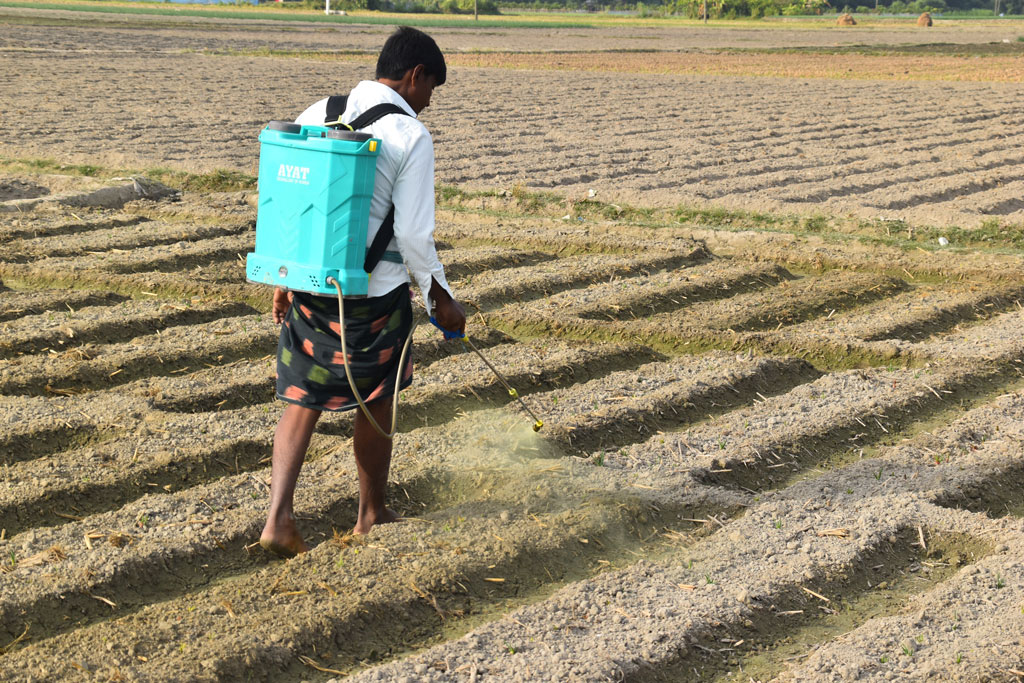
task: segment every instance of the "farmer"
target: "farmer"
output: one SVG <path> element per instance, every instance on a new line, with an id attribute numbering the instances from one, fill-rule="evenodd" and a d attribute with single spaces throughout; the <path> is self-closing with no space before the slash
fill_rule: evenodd
<path id="1" fill-rule="evenodd" d="M 378 58 L 375 81 L 362 81 L 350 92 L 341 119 L 348 124 L 375 105 L 392 102 L 403 111 L 387 115 L 361 130 L 382 140 L 369 219 L 368 244 L 372 242 L 393 204 L 394 208 L 394 237 L 381 261 L 372 269 L 367 298 L 346 299 L 344 320 L 349 364 L 355 383 L 377 425 L 390 425 L 393 393 L 410 385 L 412 377 L 411 358 L 401 372 L 400 386 L 396 387 L 400 352 L 411 329 L 412 316 L 409 272 L 415 279 L 428 310 L 445 329 L 462 332 L 465 326 L 465 311 L 452 295 L 434 245 L 434 155 L 431 135 L 416 116 L 429 105 L 432 91 L 446 80 L 446 61 L 434 40 L 419 30 L 401 26 L 388 38 Z M 277 358 L 277 397 L 288 403 L 276 429 L 272 460 L 270 507 L 260 543 L 266 550 L 288 557 L 309 550 L 297 527 L 293 511 L 293 492 L 314 428 L 323 410 L 346 411 L 358 406 L 347 380 L 339 336 L 337 299 L 278 289 L 273 294 L 273 319 L 282 325 Z M 359 508 L 354 534 L 366 534 L 374 525 L 396 521 L 399 516 L 386 506 L 385 499 L 393 442 L 375 430 L 361 410 L 355 411 L 353 444 L 359 484 Z M 329 99 L 315 102 L 295 120 L 301 125 L 325 125 Z"/>

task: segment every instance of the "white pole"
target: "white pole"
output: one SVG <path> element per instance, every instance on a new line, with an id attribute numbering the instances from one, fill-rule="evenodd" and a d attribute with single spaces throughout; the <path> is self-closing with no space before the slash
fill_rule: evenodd
<path id="1" fill-rule="evenodd" d="M 330 0 L 325 0 L 325 13 L 326 15 L 330 15 Z"/>

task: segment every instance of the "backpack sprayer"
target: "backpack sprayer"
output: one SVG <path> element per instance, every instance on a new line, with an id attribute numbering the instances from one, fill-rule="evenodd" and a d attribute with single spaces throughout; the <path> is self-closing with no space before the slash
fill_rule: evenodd
<path id="1" fill-rule="evenodd" d="M 377 160 L 382 142 L 366 133 L 272 120 L 260 134 L 259 189 L 255 250 L 246 257 L 246 280 L 319 295 L 338 295 L 340 339 L 344 358 L 348 358 L 344 320 L 344 297 L 367 297 L 369 282 L 367 240 L 370 205 L 373 194 Z M 446 339 L 460 339 L 476 353 L 534 420 L 534 432 L 544 425 L 465 334 L 443 329 L 432 316 L 430 321 L 442 331 Z M 394 393 L 390 434 L 382 429 L 371 415 L 345 363 L 346 378 L 360 408 L 378 433 L 390 440 L 397 431 L 398 381 Z M 397 373 L 404 368 L 416 324 L 415 319 L 400 356 Z"/>

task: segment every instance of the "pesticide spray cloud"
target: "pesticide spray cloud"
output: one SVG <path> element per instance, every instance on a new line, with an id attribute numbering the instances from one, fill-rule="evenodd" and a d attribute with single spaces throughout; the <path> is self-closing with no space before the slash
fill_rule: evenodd
<path id="1" fill-rule="evenodd" d="M 460 421 L 460 431 L 465 431 L 469 435 L 465 445 L 457 450 L 453 457 L 455 462 L 470 467 L 497 467 L 528 466 L 535 461 L 556 459 L 566 455 L 556 444 L 534 431 L 532 421 L 520 415 L 511 415 L 503 410 L 493 411 L 487 410 L 468 415 Z"/>
<path id="2" fill-rule="evenodd" d="M 450 425 L 450 429 L 443 439 L 448 442 L 443 455 L 446 469 L 453 475 L 448 485 L 459 491 L 448 490 L 464 501 L 473 501 L 540 513 L 550 512 L 565 508 L 565 494 L 574 487 L 567 484 L 578 475 L 577 470 L 584 466 L 561 449 L 558 443 L 533 430 L 533 421 L 521 413 L 512 414 L 506 409 L 479 411 L 464 415 Z"/>

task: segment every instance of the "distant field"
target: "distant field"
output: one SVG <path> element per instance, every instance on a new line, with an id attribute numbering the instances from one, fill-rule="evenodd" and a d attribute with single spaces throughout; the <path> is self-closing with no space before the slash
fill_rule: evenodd
<path id="1" fill-rule="evenodd" d="M 558 28 L 638 26 L 643 27 L 685 26 L 699 27 L 708 26 L 718 29 L 734 29 L 780 27 L 788 29 L 826 29 L 834 26 L 835 17 L 770 17 L 759 19 L 712 20 L 705 25 L 703 21 L 677 17 L 641 17 L 579 12 L 517 12 L 507 9 L 500 15 L 483 15 L 477 20 L 467 15 L 439 15 L 375 12 L 352 12 L 345 16 L 333 15 L 327 16 L 323 12 L 273 4 L 257 6 L 203 5 L 169 5 L 158 2 L 118 2 L 114 0 L 66 0 L 62 2 L 30 2 L 26 0 L 0 0 L 0 7 L 46 10 L 61 10 L 109 15 L 165 17 L 192 17 L 209 19 L 278 21 L 333 24 L 401 24 L 440 28 Z M 857 15 L 860 30 L 914 25 L 914 18 Z M 962 25 L 1004 25 L 1016 18 L 951 17 L 948 23 L 955 22 Z"/>
<path id="2" fill-rule="evenodd" d="M 1020 111 L 1024 64 L 1015 23 L 940 25 L 926 30 L 908 26 L 794 28 L 785 22 L 746 23 L 728 27 L 623 25 L 582 28 L 492 28 L 475 32 L 443 27 L 432 31 L 449 57 L 453 74 L 423 116 L 436 138 L 439 181 L 469 189 L 500 190 L 517 186 L 579 197 L 593 190 L 603 200 L 640 206 L 722 208 L 732 211 L 776 211 L 971 227 L 990 221 L 1024 221 L 1024 171 L 1017 157 L 1024 124 Z M 165 167 L 198 173 L 224 168 L 254 174 L 256 156 L 255 131 L 269 119 L 292 117 L 312 100 L 371 76 L 376 51 L 390 30 L 387 26 L 324 26 L 317 24 L 253 24 L 231 20 L 113 15 L 110 22 L 92 23 L 97 14 L 0 9 L 0 22 L 12 16 L 22 23 L 7 25 L 0 63 L 18 77 L 2 84 L 5 127 L 0 134 L 0 154 L 9 158 L 47 158 L 112 167 Z M 53 94 L 68 91 L 74 83 L 75 102 Z M 58 31 L 44 22 L 67 21 Z"/>

